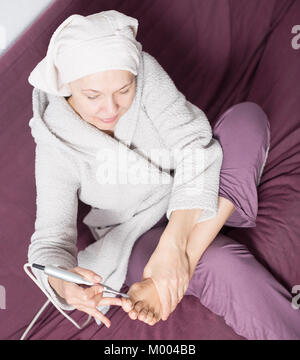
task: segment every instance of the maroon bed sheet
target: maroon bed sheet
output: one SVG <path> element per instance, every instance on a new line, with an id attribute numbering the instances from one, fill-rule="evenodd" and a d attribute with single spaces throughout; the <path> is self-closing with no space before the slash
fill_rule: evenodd
<path id="1" fill-rule="evenodd" d="M 35 197 L 34 158 L 35 145 L 28 124 L 32 114 L 31 87 L 26 80 L 34 66 L 45 56 L 50 37 L 59 24 L 70 15 L 75 13 L 86 15 L 105 10 L 114 9 L 137 18 L 139 22 L 138 40 L 143 44 L 143 48 L 157 59 L 188 99 L 204 111 L 213 125 L 218 115 L 234 104 L 244 101 L 252 101 L 260 104 L 269 117 L 271 128 L 271 144 L 270 151 L 258 191 L 259 207 L 256 228 L 223 228 L 226 234 L 246 245 L 261 263 L 290 291 L 294 285 L 300 284 L 300 229 L 299 224 L 300 206 L 300 51 L 292 48 L 292 27 L 298 23 L 300 18 L 300 1 L 296 0 L 143 0 L 119 1 L 57 0 L 34 23 L 24 34 L 0 59 L 0 157 L 1 161 L 0 212 L 0 286 L 5 289 L 5 309 L 0 310 L 0 339 L 19 339 L 35 314 L 46 300 L 45 296 L 23 271 L 23 264 L 27 262 L 27 250 L 34 227 L 36 211 Z M 109 330 L 104 326 L 98 327 L 93 319 L 84 330 L 79 330 L 65 318 L 50 304 L 29 334 L 29 339 L 245 339 L 230 328 L 221 317 L 208 310 L 194 296 L 186 296 L 166 322 L 161 321 L 152 327 L 141 322 L 131 320 L 121 308 L 112 307 L 107 315 L 111 317 L 112 325 Z M 79 201 L 78 232 L 78 248 L 83 248 L 93 240 L 88 228 L 81 222 L 90 207 Z M 68 313 L 82 324 L 88 315 L 76 310 Z"/>

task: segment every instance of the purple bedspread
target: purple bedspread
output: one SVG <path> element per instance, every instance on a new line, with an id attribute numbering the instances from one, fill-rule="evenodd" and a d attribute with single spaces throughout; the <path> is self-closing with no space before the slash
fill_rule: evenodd
<path id="1" fill-rule="evenodd" d="M 27 262 L 27 249 L 34 229 L 35 213 L 34 143 L 28 123 L 32 115 L 31 93 L 32 88 L 27 81 L 29 74 L 38 61 L 45 56 L 50 37 L 59 24 L 72 13 L 86 15 L 105 10 L 114 9 L 137 18 L 139 22 L 138 40 L 143 44 L 143 48 L 158 60 L 189 100 L 205 111 L 212 125 L 219 114 L 232 105 L 247 100 L 260 104 L 269 117 L 271 128 L 271 148 L 259 188 L 259 208 L 256 228 L 225 228 L 227 235 L 246 244 L 253 253 L 290 292 L 293 285 L 300 284 L 300 140 L 300 50 L 292 48 L 292 27 L 300 23 L 300 0 L 164 0 L 98 1 L 86 0 L 57 0 L 0 59 L 0 157 L 1 161 L 0 214 L 1 223 L 0 276 L 1 289 L 5 288 L 5 309 L 0 310 L 0 339 L 18 339 L 46 299 L 44 295 L 28 277 L 23 270 L 23 264 Z M 108 314 L 112 321 L 112 328 L 98 327 L 92 319 L 84 330 L 79 331 L 50 304 L 29 335 L 28 339 L 245 339 L 238 335 L 218 316 L 207 309 L 194 296 L 186 296 L 166 322 L 162 321 L 151 327 L 139 321 L 132 321 L 122 309 L 113 306 Z M 88 228 L 80 222 L 90 207 L 80 202 L 79 207 L 78 228 L 79 236 L 78 245 L 80 250 L 93 240 Z M 69 314 L 82 323 L 87 318 L 86 314 L 75 310 Z"/>

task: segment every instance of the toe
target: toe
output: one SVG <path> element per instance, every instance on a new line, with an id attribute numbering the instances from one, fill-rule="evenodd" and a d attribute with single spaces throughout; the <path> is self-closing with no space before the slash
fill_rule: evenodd
<path id="1" fill-rule="evenodd" d="M 129 315 L 132 320 L 136 320 L 140 312 L 143 308 L 144 306 L 142 301 L 137 301 L 133 306 L 133 302 L 131 308 L 128 313 Z"/>
<path id="2" fill-rule="evenodd" d="M 148 312 L 147 317 L 145 322 L 148 324 L 149 324 L 153 321 L 154 315 L 154 310 L 152 309 L 151 308 Z"/>
<path id="3" fill-rule="evenodd" d="M 156 324 L 157 321 L 154 317 L 151 322 L 147 323 L 151 326 L 152 326 Z"/>
<path id="4" fill-rule="evenodd" d="M 149 310 L 145 308 L 141 310 L 138 316 L 138 319 L 142 321 L 145 321 L 146 322 L 148 311 Z"/>
<path id="5" fill-rule="evenodd" d="M 153 326 L 154 325 L 159 321 L 157 316 L 154 314 L 153 313 L 153 318 L 152 319 L 149 323 L 149 325 Z"/>
<path id="6" fill-rule="evenodd" d="M 143 302 L 144 301 L 140 301 L 136 302 L 134 306 L 134 310 L 139 314 L 142 309 L 146 307 L 145 306 Z"/>
<path id="7" fill-rule="evenodd" d="M 138 313 L 134 310 L 133 310 L 128 313 L 129 317 L 133 320 L 136 320 L 138 315 Z"/>
<path id="8" fill-rule="evenodd" d="M 157 322 L 161 320 L 161 317 L 159 313 L 155 313 L 154 316 L 155 321 Z"/>
<path id="9" fill-rule="evenodd" d="M 127 299 L 123 298 L 122 301 L 122 307 L 124 311 L 128 312 L 132 310 L 133 306 L 133 304 L 131 300 L 129 299 Z"/>

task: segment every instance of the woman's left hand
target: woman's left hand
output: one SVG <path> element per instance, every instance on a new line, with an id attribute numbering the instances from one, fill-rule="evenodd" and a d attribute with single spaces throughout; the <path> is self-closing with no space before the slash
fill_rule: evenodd
<path id="1" fill-rule="evenodd" d="M 163 234 L 158 245 L 153 253 L 144 269 L 143 275 L 143 279 L 148 278 L 152 279 L 157 289 L 160 299 L 162 311 L 162 320 L 167 320 L 170 313 L 174 311 L 177 305 L 183 297 L 188 287 L 190 276 L 190 269 L 188 257 L 185 250 L 185 246 L 181 246 L 184 242 L 176 241 L 171 238 L 165 238 L 172 236 L 169 234 Z"/>

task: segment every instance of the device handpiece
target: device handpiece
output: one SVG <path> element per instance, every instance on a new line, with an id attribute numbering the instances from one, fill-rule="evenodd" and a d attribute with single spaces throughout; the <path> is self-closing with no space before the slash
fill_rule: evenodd
<path id="1" fill-rule="evenodd" d="M 78 284 L 81 284 L 90 286 L 95 285 L 94 283 L 84 279 L 83 277 L 78 274 L 72 272 L 61 268 L 49 265 L 44 266 L 42 265 L 36 264 L 32 264 L 32 267 L 36 268 L 43 271 L 46 274 L 59 279 L 71 282 Z M 129 298 L 128 294 L 121 293 L 117 291 L 106 285 L 100 283 L 99 285 L 103 286 L 104 290 L 103 291 L 123 296 L 124 297 Z"/>

